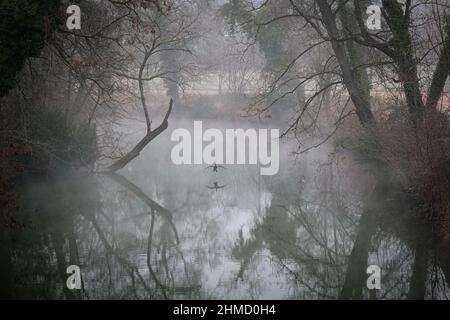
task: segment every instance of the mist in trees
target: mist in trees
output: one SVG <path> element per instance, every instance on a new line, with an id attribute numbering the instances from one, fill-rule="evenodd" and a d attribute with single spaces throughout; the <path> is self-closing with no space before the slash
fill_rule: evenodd
<path id="1" fill-rule="evenodd" d="M 450 293 L 450 124 L 449 120 L 450 32 L 450 6 L 447 0 L 366 1 L 356 0 L 78 0 L 0 0 L 0 299 L 447 299 Z M 280 159 L 278 175 L 261 177 L 259 165 L 198 165 L 176 165 L 171 159 L 171 133 L 178 128 L 191 128 L 194 121 L 201 121 L 206 128 L 280 129 Z M 75 265 L 81 268 L 81 287 L 75 290 L 66 287 L 67 267 Z M 80 6 L 81 29 L 67 29 L 68 5 Z M 381 268 L 380 290 L 367 287 L 367 268 L 372 265 Z M 367 28 L 370 5 L 380 7 L 380 29 Z"/>

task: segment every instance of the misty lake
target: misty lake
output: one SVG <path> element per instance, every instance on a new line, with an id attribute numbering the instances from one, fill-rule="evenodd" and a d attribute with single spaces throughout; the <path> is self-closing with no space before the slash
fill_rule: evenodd
<path id="1" fill-rule="evenodd" d="M 174 165 L 169 157 L 174 143 L 169 140 L 172 130 L 192 125 L 191 119 L 177 117 L 176 112 L 167 131 L 150 144 L 135 160 L 116 174 L 61 173 L 50 178 L 34 178 L 25 183 L 25 194 L 21 200 L 21 212 L 24 230 L 11 244 L 17 251 L 9 263 L 19 283 L 15 295 L 24 298 L 59 298 L 64 291 L 68 297 L 98 299 L 332 299 L 339 298 L 346 276 L 349 256 L 352 250 L 364 192 L 370 188 L 370 180 L 364 180 L 364 170 L 343 176 L 345 157 L 330 158 L 325 146 L 306 154 L 293 156 L 293 143 L 284 139 L 280 146 L 280 172 L 273 176 L 261 176 L 258 165 L 224 165 L 216 168 L 206 165 Z M 417 233 L 417 222 L 402 220 L 393 224 L 388 215 L 381 216 L 372 244 L 367 244 L 368 261 L 382 269 L 381 290 L 362 289 L 367 298 L 405 298 L 411 289 L 407 280 L 415 264 L 411 247 Z M 204 125 L 211 128 L 269 127 L 256 119 L 220 120 L 205 119 Z M 449 292 L 444 277 L 429 267 L 427 292 L 430 296 L 443 298 Z M 64 288 L 65 265 L 80 265 L 83 289 L 70 291 Z M 119 125 L 131 146 L 145 134 L 145 123 L 130 120 Z M 385 203 L 379 205 L 380 212 L 390 212 L 405 204 L 392 204 L 387 197 Z M 64 235 L 70 240 L 62 241 L 60 235 Z M 424 226 L 420 235 L 428 233 Z M 55 245 L 55 254 L 48 249 Z M 214 184 L 223 187 L 214 190 Z"/>

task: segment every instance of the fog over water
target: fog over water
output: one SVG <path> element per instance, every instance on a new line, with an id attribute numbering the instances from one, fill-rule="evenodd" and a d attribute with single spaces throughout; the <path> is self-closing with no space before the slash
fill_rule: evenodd
<path id="1" fill-rule="evenodd" d="M 194 119 L 174 119 L 170 123 L 168 131 L 162 135 L 135 161 L 122 171 L 124 176 L 137 185 L 155 200 L 173 212 L 181 243 L 180 248 L 188 265 L 188 270 L 199 277 L 194 284 L 202 288 L 192 296 L 201 298 L 246 299 L 281 299 L 289 297 L 288 283 L 290 277 L 279 273 L 280 268 L 272 260 L 271 253 L 262 246 L 258 252 L 253 253 L 248 266 L 242 267 L 242 260 L 233 257 L 232 251 L 238 242 L 240 231 L 244 241 L 250 239 L 252 230 L 258 222 L 264 218 L 272 200 L 272 194 L 266 185 L 277 178 L 270 176 L 260 176 L 258 165 L 225 165 L 216 172 L 206 164 L 202 165 L 174 165 L 170 157 L 171 150 L 177 143 L 169 140 L 172 130 L 179 128 L 186 128 L 192 130 Z M 216 128 L 222 130 L 255 127 L 249 120 L 244 118 L 237 121 L 202 119 L 204 128 Z M 125 124 L 127 129 L 135 133 L 128 136 L 130 140 L 139 139 L 146 130 L 144 123 L 133 122 Z M 174 278 L 183 283 L 190 281 L 184 272 L 184 267 L 182 261 L 174 259 Z M 148 276 L 148 269 L 146 265 L 146 247 L 135 253 L 139 256 L 141 274 Z M 105 210 L 119 219 L 132 215 L 106 205 Z M 281 152 L 283 167 L 292 166 L 293 160 L 288 157 L 288 150 L 284 149 Z M 121 226 L 125 232 L 134 234 L 136 225 L 131 222 Z M 145 231 L 149 224 L 149 216 L 141 216 L 138 224 L 145 225 L 143 236 L 147 236 Z M 128 205 L 133 207 L 142 205 L 141 201 L 130 196 Z M 207 188 L 215 182 L 226 187 L 217 191 Z M 105 198 L 114 197 L 114 193 L 103 190 Z M 245 280 L 238 276 L 241 268 L 246 268 L 242 271 Z M 107 185 L 111 182 L 106 179 L 101 186 Z"/>
<path id="2" fill-rule="evenodd" d="M 192 127 L 194 119 L 176 118 L 176 111 L 167 131 L 156 139 L 140 156 L 119 172 L 149 197 L 171 212 L 179 241 L 178 247 L 171 225 L 156 214 L 152 233 L 151 274 L 147 263 L 148 237 L 152 222 L 148 205 L 128 187 L 122 186 L 107 176 L 97 175 L 94 182 L 88 184 L 92 190 L 88 192 L 84 181 L 68 194 L 46 200 L 46 205 L 62 214 L 74 210 L 84 215 L 94 210 L 98 214 L 97 223 L 102 227 L 111 246 L 107 251 L 100 243 L 93 228 L 84 229 L 78 241 L 85 290 L 94 298 L 117 297 L 132 298 L 160 292 L 174 298 L 273 299 L 316 298 L 332 298 L 339 282 L 343 280 L 345 255 L 351 250 L 351 238 L 344 231 L 356 223 L 352 219 L 358 212 L 360 204 L 357 200 L 360 195 L 351 193 L 339 163 L 329 159 L 326 145 L 305 155 L 292 156 L 293 143 L 287 139 L 281 142 L 280 172 L 274 176 L 261 176 L 256 165 L 226 165 L 215 172 L 206 165 L 174 165 L 170 158 L 171 149 L 176 143 L 169 140 L 173 129 Z M 409 272 L 408 252 L 399 241 L 389 235 L 381 236 L 377 245 L 372 249 L 369 257 L 370 263 L 393 265 L 392 282 Z M 120 125 L 126 139 L 132 146 L 145 132 L 145 123 L 129 119 Z M 128 263 L 136 267 L 136 271 L 145 282 L 157 277 L 162 285 L 144 289 L 136 277 L 135 288 L 130 293 L 131 277 L 124 271 Z M 230 121 L 204 119 L 204 126 L 223 129 L 249 126 L 249 119 Z M 215 183 L 225 187 L 216 191 L 207 188 Z M 64 183 L 73 184 L 72 178 L 63 176 Z M 402 290 L 387 294 L 402 296 Z M 256 127 L 266 125 L 255 123 Z"/>
<path id="3" fill-rule="evenodd" d="M 192 128 L 193 120 L 202 120 L 204 128 L 231 129 L 254 127 L 277 127 L 255 118 L 242 118 L 218 120 L 180 117 L 175 110 L 168 129 L 155 140 L 134 160 L 113 176 L 100 174 L 85 177 L 62 172 L 57 179 L 28 182 L 26 195 L 22 198 L 27 223 L 56 232 L 67 232 L 66 219 L 74 219 L 79 263 L 82 271 L 84 292 L 91 298 L 147 298 L 202 299 L 323 299 L 336 298 L 345 275 L 347 257 L 352 249 L 352 235 L 347 230 L 353 229 L 363 204 L 364 194 L 373 184 L 362 166 L 359 173 L 348 173 L 349 161 L 346 155 L 330 156 L 331 145 L 325 144 L 305 154 L 294 155 L 296 141 L 288 138 L 280 140 L 280 172 L 273 176 L 261 176 L 257 165 L 224 165 L 215 171 L 207 165 L 175 165 L 171 160 L 171 151 L 176 142 L 170 141 L 171 132 L 178 128 Z M 394 298 L 402 297 L 410 290 L 407 285 L 400 286 L 398 282 L 410 273 L 413 263 L 408 246 L 403 242 L 414 236 L 408 221 L 393 222 L 384 216 L 385 224 L 380 228 L 368 255 L 369 264 L 382 266 L 385 273 L 383 295 Z M 123 137 L 121 144 L 126 149 L 145 135 L 146 125 L 135 116 L 116 124 Z M 154 210 L 147 201 L 163 206 L 171 214 L 172 220 Z M 39 266 L 26 265 L 24 271 L 40 275 Z M 19 248 L 39 235 L 31 233 L 28 239 L 16 244 Z M 443 283 L 443 289 L 433 289 L 444 298 L 447 290 Z M 34 253 L 43 258 L 49 257 L 39 248 Z M 44 288 L 49 285 L 49 275 L 41 275 L 46 282 Z M 215 182 L 224 187 L 216 191 L 212 188 Z M 43 211 L 55 222 L 49 224 Z M 94 226 L 90 225 L 92 214 L 96 216 Z M 44 284 L 35 280 L 39 288 Z"/>
<path id="4" fill-rule="evenodd" d="M 402 4 L 394 0 L 377 1 L 368 15 L 365 1 L 297 0 L 158 0 L 76 1 L 73 13 L 66 13 L 68 1 L 42 0 L 4 0 L 0 6 L 2 25 L 0 48 L 0 299 L 25 299 L 448 299 L 450 295 L 450 79 L 450 8 L 447 0 L 428 0 Z M 195 123 L 223 142 L 223 159 L 200 161 L 199 156 L 214 139 L 197 144 Z M 252 138 L 228 140 L 226 130 L 248 134 Z M 190 150 L 181 148 L 177 134 L 191 136 Z M 241 140 L 230 160 L 228 144 Z M 65 19 L 76 19 L 76 12 L 81 13 L 79 24 L 67 25 Z M 188 152 L 194 164 L 180 164 Z M 376 19 L 368 31 L 366 18 Z"/>

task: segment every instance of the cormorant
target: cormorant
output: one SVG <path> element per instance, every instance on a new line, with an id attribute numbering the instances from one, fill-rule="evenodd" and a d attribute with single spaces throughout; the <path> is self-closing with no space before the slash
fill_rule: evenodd
<path id="1" fill-rule="evenodd" d="M 216 191 L 217 193 L 218 189 L 222 189 L 226 187 L 226 185 L 220 186 L 219 187 L 218 182 L 214 182 L 214 185 L 212 186 L 207 186 L 208 189 L 211 189 Z"/>

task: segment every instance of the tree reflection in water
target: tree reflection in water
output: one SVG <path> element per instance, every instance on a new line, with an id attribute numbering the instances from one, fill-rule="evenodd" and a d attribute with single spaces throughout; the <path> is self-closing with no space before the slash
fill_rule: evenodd
<path id="1" fill-rule="evenodd" d="M 66 173 L 50 178 L 36 178 L 23 183 L 24 195 L 21 202 L 20 218 L 25 224 L 24 228 L 1 236 L 9 242 L 3 242 L 1 252 L 4 280 L 2 295 L 17 298 L 120 299 L 283 298 L 333 299 L 448 298 L 449 245 L 433 226 L 433 221 L 419 213 L 420 203 L 393 189 L 373 189 L 366 197 L 349 192 L 348 183 L 339 172 L 339 160 L 334 160 L 325 165 L 314 165 L 316 172 L 303 163 L 285 159 L 284 171 L 275 177 L 260 177 L 256 168 L 238 166 L 227 169 L 227 188 L 216 194 L 204 189 L 208 178 L 200 175 L 204 168 L 190 167 L 172 167 L 163 163 L 160 168 L 144 166 L 155 156 L 147 152 L 126 176 L 117 174 L 83 175 Z M 83 290 L 68 290 L 65 285 L 67 265 L 81 266 Z M 380 265 L 382 272 L 382 288 L 378 291 L 369 291 L 366 286 L 368 264 Z M 371 214 L 363 216 L 361 225 L 356 223 L 362 213 L 367 211 Z"/>

